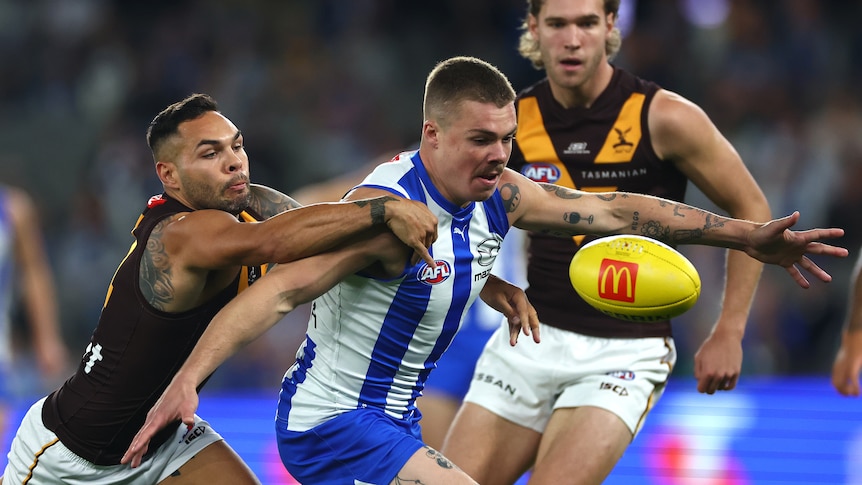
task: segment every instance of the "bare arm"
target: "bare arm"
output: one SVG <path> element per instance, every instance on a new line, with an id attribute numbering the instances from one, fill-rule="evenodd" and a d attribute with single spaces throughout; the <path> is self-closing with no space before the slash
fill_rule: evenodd
<path id="1" fill-rule="evenodd" d="M 370 228 L 382 231 L 388 228 L 427 261 L 431 261 L 427 248 L 436 238 L 437 220 L 423 204 L 386 195 L 379 197 L 340 203 L 323 203 L 288 210 L 261 222 L 241 223 L 228 213 L 216 210 L 200 210 L 177 216 L 165 227 L 160 241 L 167 253 L 184 267 L 205 270 L 219 269 L 233 266 L 288 262 L 328 250 Z"/>
<path id="2" fill-rule="evenodd" d="M 783 218 L 761 223 L 725 217 L 689 205 L 651 196 L 620 192 L 588 193 L 549 184 L 538 184 L 507 168 L 502 177 L 500 189 L 511 222 L 516 227 L 561 236 L 584 234 L 608 235 L 613 234 L 637 234 L 661 240 L 672 245 L 685 244 L 699 244 L 737 249 L 763 262 L 783 266 L 799 285 L 806 288 L 810 285 L 800 271 L 799 266 L 824 281 L 830 281 L 831 277 L 807 257 L 816 254 L 843 257 L 847 255 L 847 249 L 832 246 L 817 241 L 843 236 L 843 229 L 815 229 L 795 232 L 789 229 L 799 220 L 798 212 Z"/>
<path id="3" fill-rule="evenodd" d="M 771 213 L 766 197 L 731 144 L 717 129 L 702 109 L 679 95 L 666 91 L 659 91 L 650 106 L 649 121 L 654 149 L 661 158 L 672 162 L 714 203 L 733 218 L 761 222 L 771 220 Z M 698 391 L 711 394 L 718 390 L 730 390 L 735 388 L 742 366 L 742 342 L 755 292 L 762 272 L 763 264 L 739 251 L 727 251 L 725 281 L 720 314 L 709 335 L 695 354 L 694 376 L 698 381 Z"/>
<path id="4" fill-rule="evenodd" d="M 264 333 L 295 307 L 311 300 L 322 294 L 348 275 L 372 265 L 384 275 L 398 274 L 404 267 L 408 250 L 390 234 L 373 234 L 366 231 L 354 244 L 326 253 L 278 266 L 235 298 L 216 315 L 181 368 L 148 414 L 146 422 L 136 435 L 120 462 L 137 467 L 148 448 L 150 439 L 163 427 L 178 419 L 187 424 L 193 423 L 193 416 L 198 404 L 197 388 L 216 368 L 246 345 Z"/>
<path id="5" fill-rule="evenodd" d="M 25 193 L 16 189 L 8 189 L 10 213 L 14 231 L 14 248 L 18 270 L 21 275 L 23 299 L 27 317 L 32 330 L 32 336 L 36 358 L 43 375 L 51 379 L 61 377 L 67 369 L 68 362 L 66 348 L 62 341 L 60 333 L 55 286 L 39 227 L 38 215 L 30 197 Z"/>
<path id="6" fill-rule="evenodd" d="M 838 392 L 846 396 L 860 396 L 859 376 L 862 365 L 862 254 L 861 252 L 854 266 L 852 273 L 850 290 L 848 296 L 847 312 L 842 333 L 841 345 L 836 354 L 832 370 L 832 383 Z"/>

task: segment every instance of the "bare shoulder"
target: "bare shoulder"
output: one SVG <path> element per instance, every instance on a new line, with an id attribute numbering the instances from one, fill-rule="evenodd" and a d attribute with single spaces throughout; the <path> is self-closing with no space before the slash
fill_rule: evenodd
<path id="1" fill-rule="evenodd" d="M 289 196 L 274 189 L 263 185 L 256 184 L 252 184 L 251 187 L 252 198 L 251 196 L 250 208 L 257 212 L 263 217 L 268 218 L 285 211 L 299 207 L 302 205 Z"/>
<path id="2" fill-rule="evenodd" d="M 706 116 L 705 112 L 698 105 L 677 93 L 662 89 L 657 92 L 649 108 L 649 120 L 651 132 L 666 130 L 673 130 L 685 127 L 686 124 Z"/>
<path id="3" fill-rule="evenodd" d="M 703 146 L 703 142 L 711 142 L 717 139 L 719 135 L 716 128 L 703 109 L 695 103 L 676 93 L 661 89 L 655 96 L 649 108 L 648 122 L 654 150 L 660 158 L 674 160 L 685 158 L 698 151 Z"/>

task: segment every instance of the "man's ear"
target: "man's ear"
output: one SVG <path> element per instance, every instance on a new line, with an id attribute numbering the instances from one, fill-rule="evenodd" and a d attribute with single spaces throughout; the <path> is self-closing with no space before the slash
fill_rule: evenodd
<path id="1" fill-rule="evenodd" d="M 425 120 L 422 131 L 422 138 L 427 141 L 429 145 L 435 149 L 439 147 L 439 128 L 436 122 L 429 120 Z"/>
<path id="2" fill-rule="evenodd" d="M 156 171 L 158 176 L 165 188 L 173 188 L 175 189 L 179 187 L 179 183 L 177 179 L 177 173 L 175 163 L 159 161 L 156 164 Z"/>

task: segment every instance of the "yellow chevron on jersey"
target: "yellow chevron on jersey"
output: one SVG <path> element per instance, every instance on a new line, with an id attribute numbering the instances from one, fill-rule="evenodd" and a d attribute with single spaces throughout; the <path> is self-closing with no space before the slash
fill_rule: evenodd
<path id="1" fill-rule="evenodd" d="M 641 115 L 646 96 L 641 93 L 632 93 L 623 106 L 620 113 L 607 137 L 601 150 L 595 159 L 595 163 L 618 163 L 631 161 L 642 137 L 641 124 Z"/>
<path id="2" fill-rule="evenodd" d="M 575 185 L 567 169 L 557 154 L 550 137 L 547 133 L 536 97 L 527 97 L 518 101 L 518 116 L 517 143 L 527 163 L 548 163 L 558 168 L 560 172 L 560 177 L 555 183 L 561 186 L 575 189 Z"/>

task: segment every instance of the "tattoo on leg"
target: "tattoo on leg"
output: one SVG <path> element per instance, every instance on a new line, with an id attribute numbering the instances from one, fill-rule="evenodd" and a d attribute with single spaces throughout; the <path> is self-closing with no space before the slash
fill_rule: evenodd
<path id="1" fill-rule="evenodd" d="M 506 213 L 512 213 L 518 208 L 520 201 L 520 192 L 518 186 L 511 183 L 507 183 L 500 187 L 499 189 Z"/>
<path id="2" fill-rule="evenodd" d="M 430 458 L 435 460 L 440 467 L 448 469 L 453 469 L 455 468 L 454 464 L 438 451 L 426 445 L 426 455 Z"/>
<path id="3" fill-rule="evenodd" d="M 406 479 L 399 476 L 396 476 L 392 483 L 396 485 L 415 484 L 420 485 L 424 485 L 422 484 L 425 483 L 420 480 Z"/>
<path id="4" fill-rule="evenodd" d="M 372 206 L 370 210 L 372 223 L 375 224 L 380 224 L 385 222 L 385 203 L 387 202 L 396 200 L 394 197 L 388 196 L 381 197 L 369 200 L 364 200 L 356 201 L 356 203 L 360 208 L 368 205 Z"/>

